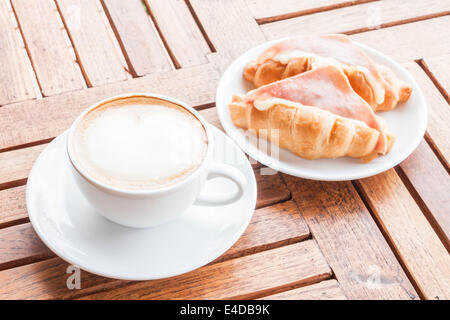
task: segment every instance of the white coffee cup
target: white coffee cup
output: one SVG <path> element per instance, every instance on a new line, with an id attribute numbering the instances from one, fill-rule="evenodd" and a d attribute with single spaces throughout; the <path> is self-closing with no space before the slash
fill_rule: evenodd
<path id="1" fill-rule="evenodd" d="M 141 228 L 156 226 L 177 218 L 192 205 L 213 206 L 220 206 L 230 204 L 238 200 L 242 197 L 246 182 L 245 176 L 236 168 L 227 164 L 214 162 L 213 157 L 214 139 L 209 125 L 195 109 L 184 103 L 175 99 L 161 95 L 144 93 L 134 93 L 115 96 L 96 103 L 79 115 L 72 125 L 69 131 L 67 145 L 67 150 L 75 180 L 81 192 L 94 208 L 104 217 L 119 224 L 130 227 Z M 123 189 L 109 185 L 94 178 L 83 169 L 74 155 L 73 144 L 73 138 L 76 127 L 88 112 L 98 106 L 114 100 L 132 97 L 136 96 L 154 98 L 173 103 L 184 108 L 197 118 L 205 130 L 207 138 L 207 150 L 202 162 L 199 167 L 184 179 L 167 186 L 149 190 L 131 190 Z M 207 180 L 217 177 L 224 177 L 234 182 L 238 188 L 236 192 L 220 194 L 209 194 L 205 192 L 201 192 Z"/>

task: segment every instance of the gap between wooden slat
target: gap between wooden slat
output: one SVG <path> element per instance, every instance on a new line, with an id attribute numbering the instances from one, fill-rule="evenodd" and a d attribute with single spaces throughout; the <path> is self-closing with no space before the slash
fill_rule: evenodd
<path id="1" fill-rule="evenodd" d="M 184 0 L 193 18 L 205 40 L 211 52 L 212 53 L 213 53 L 217 52 L 215 47 L 214 46 L 205 29 L 201 21 L 195 11 L 190 2 L 190 0 Z"/>
<path id="2" fill-rule="evenodd" d="M 422 301 L 426 299 L 424 295 L 421 291 L 419 286 L 401 258 L 395 247 L 391 238 L 386 232 L 386 228 L 383 227 L 383 221 L 378 220 L 374 213 L 372 208 L 368 200 L 367 201 L 368 197 L 358 180 L 351 180 L 352 183 L 356 191 L 366 207 L 381 233 L 385 239 L 407 277 L 411 284 L 414 288 Z"/>
<path id="3" fill-rule="evenodd" d="M 418 206 L 427 220 L 428 221 L 446 249 L 450 254 L 450 244 L 446 240 L 445 234 L 440 225 L 436 220 L 432 214 L 430 210 L 405 173 L 402 168 L 398 164 L 394 169 L 399 177 Z"/>
<path id="4" fill-rule="evenodd" d="M 10 181 L 4 183 L 0 183 L 0 191 L 3 190 L 12 188 L 20 186 L 26 185 L 27 181 L 27 178 L 24 178 L 22 179 Z"/>
<path id="5" fill-rule="evenodd" d="M 293 12 L 288 13 L 275 16 L 262 18 L 255 18 L 256 22 L 260 25 L 278 21 L 285 20 L 298 17 L 331 10 L 354 6 L 367 3 L 381 1 L 379 0 L 359 0 L 355 1 L 353 0 L 348 2 L 343 2 L 325 6 L 314 8 Z"/>
<path id="6" fill-rule="evenodd" d="M 427 65 L 425 60 L 423 59 L 417 59 L 419 60 L 415 60 L 415 61 L 423 70 L 431 80 L 439 91 L 446 101 L 450 104 L 450 99 L 444 87 L 434 75 Z"/>
<path id="7" fill-rule="evenodd" d="M 450 101 L 446 95 L 446 92 L 444 88 L 428 67 L 423 59 L 419 59 L 414 61 L 424 72 L 429 78 L 435 86 L 446 101 L 450 104 Z M 440 151 L 439 149 L 427 132 L 426 132 L 424 137 L 426 141 L 438 159 L 449 174 L 450 174 L 450 166 L 447 160 Z"/>
<path id="8" fill-rule="evenodd" d="M 295 201 L 292 195 L 292 192 L 291 192 L 289 201 L 290 200 L 292 200 L 294 203 L 296 208 L 300 215 L 301 214 L 302 214 L 297 202 L 298 201 Z M 331 271 L 331 279 L 333 279 L 337 280 L 337 278 L 335 273 L 331 265 L 329 265 L 329 267 Z M 288 186 L 283 174 L 280 174 L 281 179 L 283 183 L 287 186 Z M 314 234 L 310 227 L 309 230 L 311 239 L 314 239 Z M 318 243 L 318 248 L 324 257 L 326 257 L 327 256 L 323 253 L 321 248 L 319 244 Z M 290 192 L 289 186 L 288 189 Z"/>
<path id="9" fill-rule="evenodd" d="M 92 83 L 90 81 L 86 71 L 82 63 L 78 52 L 75 46 L 74 42 L 67 26 L 66 21 L 56 0 L 54 0 L 55 5 L 61 21 L 66 32 L 75 56 L 76 61 L 79 67 L 84 80 L 85 80 L 86 84 L 88 88 L 92 87 Z"/>
<path id="10" fill-rule="evenodd" d="M 31 222 L 30 221 L 28 217 L 24 217 L 26 218 L 22 218 L 5 222 L 4 223 L 0 223 L 0 229 L 2 229 L 10 227 L 27 223 Z"/>
<path id="11" fill-rule="evenodd" d="M 330 279 L 330 274 L 320 274 L 308 280 L 300 280 L 295 282 L 272 288 L 264 290 L 258 291 L 243 295 L 233 296 L 233 300 L 253 300 L 262 298 L 266 296 L 280 293 L 291 290 L 300 288 L 311 285 Z"/>
<path id="12" fill-rule="evenodd" d="M 311 234 L 304 236 L 300 236 L 274 242 L 245 249 L 239 251 L 234 254 L 226 255 L 226 258 L 222 259 L 220 257 L 213 261 L 208 264 L 207 265 L 242 257 L 261 252 L 274 249 L 308 240 L 313 240 Z M 292 200 L 288 200 L 274 204 L 275 205 L 284 203 Z"/>
<path id="13" fill-rule="evenodd" d="M 299 288 L 305 286 L 313 284 L 318 283 L 324 280 L 329 279 L 329 269 L 326 271 L 322 271 L 322 273 L 317 274 L 308 278 L 303 278 L 303 280 L 296 281 L 265 289 L 260 290 L 246 294 L 227 297 L 234 299 L 253 299 L 270 295 L 273 293 L 277 293 Z M 75 299 L 99 293 L 108 292 L 106 291 L 121 289 L 131 285 L 131 286 L 137 282 L 123 281 L 112 281 L 110 282 L 96 287 L 86 291 L 78 294 L 74 293 L 74 295 L 69 298 Z"/>
<path id="14" fill-rule="evenodd" d="M 274 242 L 268 242 L 260 245 L 256 245 L 246 248 L 244 247 L 233 253 L 227 254 L 228 250 L 220 256 L 206 265 L 210 265 L 259 253 L 261 252 L 279 248 L 286 246 L 313 239 L 309 229 L 307 234 L 301 234 L 301 235 L 279 240 Z M 13 268 L 20 267 L 25 265 L 39 262 L 54 258 L 57 255 L 50 251 L 46 253 L 42 253 L 39 255 L 26 257 L 3 263 L 0 263 L 0 271 Z M 0 225 L 0 229 L 16 226 L 28 223 L 30 224 L 29 217 L 11 221 Z M 255 209 L 255 211 L 272 206 L 276 206 L 290 201 L 292 200 L 287 200 L 274 203 L 273 204 Z M 301 217 L 300 212 L 294 201 L 291 202 L 295 206 L 297 215 Z M 251 223 L 255 223 L 259 220 L 253 221 L 253 217 Z M 335 274 L 331 271 L 331 278 Z M 244 231 L 244 235 L 248 231 Z M 319 251 L 323 254 L 320 248 Z M 233 249 L 234 245 L 230 248 Z"/>
<path id="15" fill-rule="evenodd" d="M 40 140 L 39 140 L 28 143 L 5 148 L 4 149 L 0 149 L 0 153 L 17 150 L 44 144 L 49 143 L 56 137 L 54 137 L 46 139 Z"/>
<path id="16" fill-rule="evenodd" d="M 433 140 L 429 135 L 427 131 L 424 136 L 425 141 L 426 141 L 437 158 L 445 169 L 450 175 L 450 166 L 445 157 L 441 152 L 438 147 Z"/>
<path id="17" fill-rule="evenodd" d="M 22 266 L 30 264 L 35 263 L 41 262 L 55 257 L 53 254 L 51 255 L 45 255 L 33 257 L 28 257 L 20 259 L 10 262 L 2 264 L 0 264 L 0 271 Z"/>
<path id="18" fill-rule="evenodd" d="M 75 63 L 75 69 L 78 71 L 79 75 L 84 81 L 80 81 L 82 86 L 81 90 L 88 88 L 88 83 L 87 78 L 85 78 L 81 63 L 69 34 L 64 22 L 63 18 L 60 12 L 57 4 L 55 0 L 52 0 L 53 2 L 54 9 L 58 22 L 61 27 L 63 35 L 68 45 L 68 49 L 70 52 Z M 43 92 L 42 85 L 37 75 L 35 63 L 34 62 L 29 49 L 26 38 L 24 34 L 14 6 L 11 0 L 6 0 L 9 1 L 15 17 L 17 24 L 19 30 L 22 37 L 23 43 L 25 48 L 33 70 L 36 80 L 38 86 L 39 86 L 41 97 L 47 97 Z"/>
<path id="19" fill-rule="evenodd" d="M 42 86 L 39 79 L 37 75 L 36 68 L 33 60 L 26 40 L 20 23 L 15 9 L 11 1 L 12 0 L 7 0 L 12 10 L 18 29 L 20 33 L 23 44 L 30 64 L 31 66 L 36 83 L 39 89 L 39 92 L 42 98 L 44 96 L 42 92 Z"/>
<path id="20" fill-rule="evenodd" d="M 119 45 L 121 52 L 123 55 L 128 68 L 127 71 L 133 78 L 135 78 L 139 77 L 136 72 L 132 64 L 123 42 L 116 27 L 109 11 L 103 0 L 99 0 L 110 26 Z"/>
<path id="21" fill-rule="evenodd" d="M 34 69 L 29 52 L 26 47 L 21 27 L 19 24 L 18 19 L 16 13 L 13 8 L 10 0 L 5 0 L 5 4 L 7 11 L 6 13 L 10 19 L 11 23 L 11 27 L 13 27 L 16 40 L 20 43 L 17 44 L 22 47 L 19 49 L 24 52 L 23 59 L 26 65 L 26 69 L 28 70 L 31 83 L 33 90 L 35 96 L 29 100 L 32 100 L 42 98 L 41 88 L 37 78 L 37 75 Z M 25 100 L 19 100 L 15 101 L 8 102 L 13 103 L 19 102 Z M 1 108 L 4 105 L 8 104 L 7 102 L 6 104 L 0 105 Z"/>
<path id="22" fill-rule="evenodd" d="M 47 139 L 35 141 L 25 144 L 17 145 L 1 149 L 0 148 L 0 153 L 17 150 L 44 144 L 49 143 L 56 137 L 52 137 Z M 211 102 L 213 103 L 209 103 L 193 107 L 195 110 L 200 111 L 215 107 L 215 102 Z"/>
<path id="23" fill-rule="evenodd" d="M 400 25 L 412 23 L 420 21 L 427 20 L 439 17 L 445 16 L 450 14 L 450 11 L 444 11 L 444 12 L 429 14 L 422 16 L 404 19 L 381 24 L 376 26 L 360 28 L 343 32 L 340 32 L 347 35 L 350 35 L 362 33 L 379 29 L 382 29 Z"/>
<path id="24" fill-rule="evenodd" d="M 146 11 L 154 26 L 157 34 L 163 45 L 171 61 L 175 68 L 175 69 L 179 69 L 183 66 L 179 63 L 167 42 L 164 35 L 161 30 L 153 13 L 147 1 L 143 0 L 142 2 L 146 9 Z"/>

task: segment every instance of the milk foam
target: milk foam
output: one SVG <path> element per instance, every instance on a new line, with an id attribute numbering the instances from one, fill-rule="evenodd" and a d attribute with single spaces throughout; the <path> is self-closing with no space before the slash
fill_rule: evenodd
<path id="1" fill-rule="evenodd" d="M 201 164 L 205 155 L 207 147 L 207 141 L 206 134 L 202 125 L 193 115 L 180 106 L 151 103 L 140 102 L 126 104 L 103 106 L 90 112 L 82 121 L 76 131 L 74 142 L 76 157 L 83 168 L 96 179 L 115 187 L 130 189 L 151 189 L 165 186 L 173 183 L 187 176 Z"/>

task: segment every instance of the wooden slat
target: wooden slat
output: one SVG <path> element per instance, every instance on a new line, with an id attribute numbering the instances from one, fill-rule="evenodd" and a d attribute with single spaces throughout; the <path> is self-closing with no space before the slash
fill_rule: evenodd
<path id="1" fill-rule="evenodd" d="M 375 222 L 350 182 L 321 182 L 301 179 L 286 175 L 282 175 L 292 193 L 292 197 L 296 202 L 309 227 L 313 237 L 317 242 L 327 261 L 330 265 L 346 296 L 350 299 L 418 299 L 417 295 L 382 235 Z M 379 277 L 381 284 L 374 285 L 373 280 Z"/>
<path id="2" fill-rule="evenodd" d="M 234 246 L 214 262 L 218 262 L 274 248 L 306 239 L 309 235 L 309 231 L 293 202 L 285 202 L 256 210 L 248 228 L 238 242 Z M 24 285 L 34 287 L 28 292 L 17 293 L 16 298 L 71 298 L 112 287 L 120 287 L 130 282 L 107 279 L 82 271 L 82 290 L 68 291 L 65 286 L 66 276 L 65 272 L 68 264 L 58 258 L 47 261 L 33 264 L 8 271 L 18 277 L 27 279 Z M 26 251 L 30 241 L 35 243 L 39 240 L 35 237 L 22 242 L 14 249 L 20 252 Z M 0 284 L 0 297 L 6 297 L 12 293 L 3 292 Z M 34 254 L 43 254 L 47 252 L 44 247 Z M 37 294 L 41 291 L 46 291 L 46 295 L 41 297 Z M 47 280 L 48 269 L 54 274 Z M 10 263 L 20 263 L 9 256 Z M 38 281 L 27 281 L 31 279 L 42 279 L 42 283 Z M 27 232 L 33 232 L 28 224 Z M 44 286 L 49 289 L 44 290 L 39 286 Z"/>
<path id="3" fill-rule="evenodd" d="M 450 160 L 450 132 L 448 129 L 448 123 L 450 123 L 450 109 L 448 104 L 431 80 L 417 63 L 411 63 L 405 63 L 404 65 L 421 87 L 426 99 L 428 107 L 428 117 L 427 132 L 433 143 L 436 147 L 435 149 L 442 155 L 442 159 L 448 163 Z"/>
<path id="4" fill-rule="evenodd" d="M 286 200 L 290 198 L 290 193 L 285 184 L 282 180 L 279 173 L 272 175 L 265 175 L 260 173 L 260 170 L 255 172 L 257 184 L 258 192 L 258 200 L 256 206 L 258 208 L 276 203 L 282 201 Z"/>
<path id="5" fill-rule="evenodd" d="M 330 10 L 371 1 L 372 0 L 316 0 L 312 1 L 308 0 L 280 0 L 276 1 L 270 0 L 246 0 L 248 6 L 256 20 L 260 23 L 264 23 L 272 21 L 281 20 L 322 11 Z"/>
<path id="6" fill-rule="evenodd" d="M 392 169 L 372 177 L 358 180 L 372 210 L 382 229 L 394 247 L 396 252 L 414 280 L 421 294 L 427 299 L 449 299 L 450 293 L 450 256 L 412 197 L 394 170 Z"/>
<path id="7" fill-rule="evenodd" d="M 0 108 L 0 150 L 14 146 L 48 139 L 56 136 L 69 127 L 77 115 L 91 104 L 113 95 L 130 92 L 155 92 L 178 98 L 194 106 L 207 104 L 213 102 L 219 76 L 218 71 L 210 64 L 154 74 L 122 82 L 67 93 L 31 102 L 29 101 L 4 106 Z"/>
<path id="8" fill-rule="evenodd" d="M 9 185 L 24 184 L 28 176 L 29 171 L 39 154 L 47 145 L 40 145 L 36 147 L 22 149 L 4 153 L 0 153 L 0 185 L 8 187 Z M 290 193 L 279 174 L 271 175 L 260 175 L 258 169 L 256 176 L 258 191 L 258 196 L 256 206 L 258 208 L 266 207 L 290 199 Z M 24 195 L 25 191 L 23 186 L 10 189 L 0 190 L 0 200 L 4 199 L 0 205 L 0 226 L 3 224 L 7 225 L 16 223 L 27 217 L 24 200 Z"/>
<path id="9" fill-rule="evenodd" d="M 170 59 L 147 12 L 144 3 L 140 0 L 102 0 L 105 5 L 105 10 L 115 31 L 118 36 L 126 58 L 130 64 L 131 72 L 135 75 L 140 76 L 154 72 L 170 70 L 171 68 Z"/>
<path id="10" fill-rule="evenodd" d="M 35 146 L 6 152 L 0 153 L 0 188 L 8 188 L 20 184 L 24 184 L 27 178 L 32 166 L 41 152 L 49 144 L 43 144 Z M 258 190 L 258 197 L 256 206 L 259 208 L 290 199 L 290 193 L 283 181 L 278 173 L 269 175 L 265 174 L 261 174 L 260 170 L 256 170 L 256 175 Z M 21 220 L 25 217 L 20 209 L 15 215 L 8 211 L 12 208 L 18 208 L 23 206 L 23 197 L 14 196 L 14 191 L 4 190 L 0 192 L 0 200 L 3 196 L 6 200 L 0 208 L 0 225 L 14 223 L 15 220 Z M 214 108 L 199 111 L 207 121 L 214 124 L 218 122 L 217 114 Z"/>
<path id="11" fill-rule="evenodd" d="M 36 98 L 35 88 L 33 82 L 34 74 L 21 38 L 20 33 L 17 29 L 17 23 L 11 8 L 9 1 L 0 1 L 0 71 L 0 105 L 7 104 L 13 102 L 29 99 Z"/>
<path id="12" fill-rule="evenodd" d="M 26 208 L 25 199 L 25 186 L 21 186 L 13 188 L 0 191 L 0 228 L 10 225 L 13 222 L 24 222 L 28 220 L 28 216 Z"/>
<path id="13" fill-rule="evenodd" d="M 77 297 L 102 290 L 110 290 L 101 294 L 114 294 L 116 298 L 148 299 L 153 298 L 164 299 L 179 299 L 185 297 L 193 299 L 200 298 L 209 298 L 214 299 L 230 297 L 238 298 L 256 295 L 263 295 L 281 287 L 286 289 L 320 281 L 330 277 L 331 272 L 316 244 L 312 240 L 276 249 L 207 266 L 180 276 L 156 281 L 134 282 L 114 280 L 101 277 L 87 273 L 81 271 L 81 290 L 68 290 L 66 284 L 68 264 L 57 258 L 12 269 L 0 271 L 0 299 L 56 299 Z M 130 297 L 130 291 L 136 293 Z M 16 281 L 20 277 L 20 282 Z"/>
<path id="14" fill-rule="evenodd" d="M 5 270 L 0 272 L 0 299 L 4 300 L 8 299 L 66 299 L 75 297 L 81 293 L 93 292 L 96 288 L 101 287 L 105 289 L 116 287 L 125 283 L 121 281 L 116 281 L 81 271 L 81 290 L 68 290 L 66 284 L 67 278 L 71 275 L 66 273 L 69 265 L 60 258 L 54 258 L 42 262 L 34 263 L 11 269 Z"/>
<path id="15" fill-rule="evenodd" d="M 38 156 L 48 144 L 41 144 L 32 147 L 24 148 L 0 153 L 0 189 L 9 187 L 9 184 L 13 183 L 16 184 L 25 181 L 32 166 Z M 261 202 L 257 205 L 261 206 L 288 199 L 290 195 L 279 175 L 269 175 L 261 174 L 257 170 L 257 179 L 261 185 L 258 192 L 266 197 Z M 219 121 L 214 107 L 212 110 L 205 109 L 200 111 L 207 121 L 213 124 L 219 123 Z M 65 127 L 60 130 L 63 131 Z M 69 127 L 70 123 L 66 126 Z"/>
<path id="16" fill-rule="evenodd" d="M 262 300 L 346 300 L 347 298 L 340 287 L 338 282 L 335 279 L 323 281 L 319 283 L 300 288 L 287 291 L 277 294 L 272 295 L 262 298 Z"/>
<path id="17" fill-rule="evenodd" d="M 450 52 L 450 47 L 446 45 L 446 41 L 442 41 L 442 35 L 447 33 L 450 22 L 450 16 L 446 16 L 410 23 L 350 35 L 352 39 L 371 46 L 384 53 L 401 62 L 406 62 L 419 59 L 425 56 L 433 57 L 431 56 L 443 55 Z M 267 38 L 274 39 L 289 36 L 293 36 L 304 33 L 303 25 L 295 27 L 288 25 L 296 23 L 293 18 L 288 20 L 266 24 L 261 26 Z M 314 24 L 310 27 L 305 24 L 305 28 L 313 28 L 313 33 L 324 33 L 321 25 Z M 284 28 L 278 27 L 278 24 L 283 22 L 287 25 Z M 325 22 L 330 26 L 335 25 L 333 19 L 333 23 Z M 338 32 L 338 28 L 334 30 L 329 30 L 329 32 Z"/>
<path id="18" fill-rule="evenodd" d="M 23 224 L 6 228 L 0 230 L 0 270 L 14 267 L 18 265 L 31 263 L 32 262 L 54 256 L 54 255 L 41 241 L 37 236 L 29 223 Z"/>
<path id="19" fill-rule="evenodd" d="M 164 40 L 167 44 L 175 64 L 178 67 L 185 67 L 203 64 L 208 62 L 206 54 L 210 53 L 209 47 L 197 25 L 186 4 L 183 0 L 168 0 L 164 1 L 154 0 L 145 0 L 151 12 Z"/>
<path id="20" fill-rule="evenodd" d="M 255 211 L 252 219 L 246 231 L 230 250 L 229 250 L 216 261 L 221 261 L 235 257 L 245 255 L 304 240 L 310 235 L 309 230 L 304 220 L 300 214 L 295 204 L 291 201 L 286 202 L 267 207 L 262 208 Z"/>
<path id="21" fill-rule="evenodd" d="M 448 63 L 450 60 L 450 53 L 445 55 L 432 57 L 425 57 L 425 63 L 431 73 L 437 81 L 438 86 L 441 88 L 441 92 L 446 98 L 450 104 L 450 73 Z M 449 38 L 450 34 L 447 34 Z"/>
<path id="22" fill-rule="evenodd" d="M 103 11 L 98 0 L 57 0 L 57 4 L 68 32 L 73 44 L 88 86 L 96 86 L 128 79 L 125 68 L 126 64 L 122 64 L 120 57 L 122 53 L 117 51 L 118 48 L 114 44 L 105 24 L 106 18 L 102 16 Z M 123 56 L 122 61 L 125 62 Z"/>
<path id="23" fill-rule="evenodd" d="M 77 90 L 82 89 L 84 85 L 84 81 L 75 59 L 73 51 L 67 38 L 63 32 L 64 29 L 54 2 L 51 0 L 31 1 L 25 0 L 12 0 L 12 4 L 25 39 L 25 43 L 29 52 L 42 92 L 43 96 L 49 96 L 72 90 Z"/>
<path id="24" fill-rule="evenodd" d="M 258 252 L 305 240 L 309 235 L 309 230 L 294 203 L 292 202 L 286 202 L 256 210 L 248 228 L 244 234 L 233 247 L 215 261 L 217 262 Z M 53 257 L 54 255 L 41 241 L 34 231 L 30 223 L 26 223 L 16 226 L 0 229 L 0 269 L 5 269 L 45 258 Z M 26 210 L 21 209 L 21 214 Z M 10 203 L 16 201 L 7 201 Z"/>
<path id="25" fill-rule="evenodd" d="M 228 63 L 235 57 L 249 49 L 265 41 L 265 39 L 259 27 L 253 18 L 244 0 L 230 0 L 226 1 L 218 0 L 190 0 L 189 2 L 192 6 L 213 46 L 223 59 Z"/>
<path id="26" fill-rule="evenodd" d="M 418 194 L 428 210 L 429 219 L 435 230 L 438 230 L 438 234 L 449 252 L 450 250 L 450 199 L 449 195 L 450 185 L 450 176 L 433 153 L 431 149 L 425 141 L 423 141 L 412 155 L 402 162 L 400 166 L 403 172 L 411 183 L 413 188 Z"/>
<path id="27" fill-rule="evenodd" d="M 275 38 L 283 36 L 287 36 L 316 33 L 320 34 L 365 31 L 376 28 L 395 21 L 413 20 L 423 16 L 442 15 L 445 11 L 450 13 L 450 6 L 448 2 L 439 0 L 422 1 L 418 0 L 409 1 L 406 3 L 402 0 L 384 0 L 355 6 L 351 6 L 340 9 L 327 11 L 276 22 L 261 26 L 264 33 L 268 38 Z M 396 42 L 388 42 L 391 45 Z"/>
<path id="28" fill-rule="evenodd" d="M 450 16 L 445 16 L 411 23 L 403 24 L 387 28 L 351 35 L 352 39 L 368 45 L 388 55 L 399 62 L 408 62 L 425 57 L 431 57 L 450 53 L 450 48 L 447 41 L 443 40 L 444 35 L 448 34 L 448 30 L 450 25 Z"/>
<path id="29" fill-rule="evenodd" d="M 8 187 L 11 182 L 15 183 L 25 182 L 32 165 L 41 151 L 45 148 L 46 145 L 38 145 L 38 146 L 1 153 L 0 154 L 0 188 Z"/>
<path id="30" fill-rule="evenodd" d="M 237 299 L 258 297 L 277 290 L 319 281 L 330 277 L 331 271 L 314 241 L 310 240 L 304 242 L 266 251 L 241 258 L 229 260 L 224 262 L 208 266 L 181 276 L 156 281 L 139 283 L 103 292 L 86 297 L 88 299 L 225 299 L 232 298 Z"/>

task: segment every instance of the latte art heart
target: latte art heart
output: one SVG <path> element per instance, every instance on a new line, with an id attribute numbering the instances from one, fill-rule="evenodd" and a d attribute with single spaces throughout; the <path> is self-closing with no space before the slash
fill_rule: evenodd
<path id="1" fill-rule="evenodd" d="M 73 141 L 76 158 L 84 169 L 95 179 L 118 188 L 133 189 L 152 189 L 166 186 L 182 179 L 194 171 L 202 162 L 206 152 L 207 144 L 206 132 L 198 119 L 186 109 L 171 103 L 150 98 L 134 97 L 119 101 L 113 101 L 92 110 L 84 117 L 76 129 Z"/>

